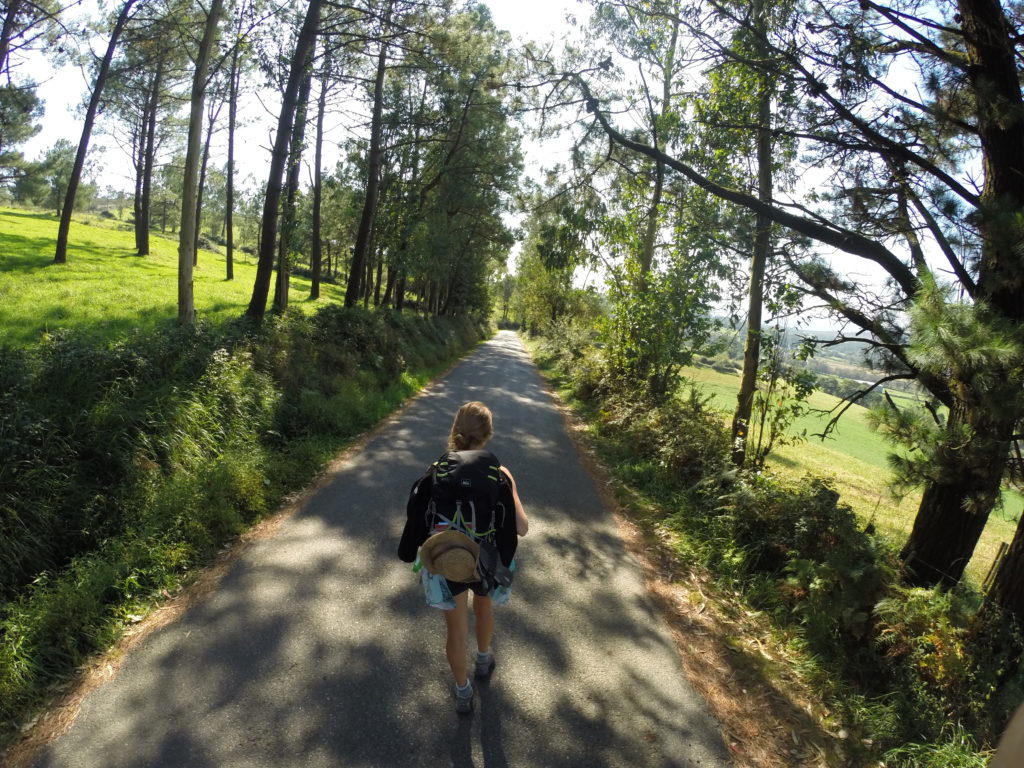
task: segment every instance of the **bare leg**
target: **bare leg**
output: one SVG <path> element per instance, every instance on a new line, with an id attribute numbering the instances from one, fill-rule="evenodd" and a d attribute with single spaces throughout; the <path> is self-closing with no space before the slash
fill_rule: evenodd
<path id="1" fill-rule="evenodd" d="M 473 608 L 475 619 L 475 630 L 478 650 L 482 653 L 489 652 L 494 630 L 494 623 L 493 604 L 490 597 L 484 597 L 474 594 L 473 601 Z"/>
<path id="2" fill-rule="evenodd" d="M 454 597 L 456 608 L 449 610 L 443 611 L 447 631 L 446 654 L 457 685 L 464 686 L 468 683 L 467 666 L 468 605 L 468 590 Z"/>

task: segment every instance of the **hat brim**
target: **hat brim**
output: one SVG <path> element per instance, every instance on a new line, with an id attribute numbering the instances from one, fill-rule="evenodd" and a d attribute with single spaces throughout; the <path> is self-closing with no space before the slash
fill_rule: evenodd
<path id="1" fill-rule="evenodd" d="M 479 554 L 479 545 L 468 536 L 459 531 L 447 530 L 429 537 L 420 549 L 420 561 L 429 572 L 443 575 L 453 581 L 470 582 L 480 580 L 476 570 L 476 564 Z M 472 569 L 466 568 L 461 568 L 457 571 L 452 571 L 439 561 L 446 559 L 451 560 L 451 553 L 457 551 L 466 552 L 472 559 Z"/>

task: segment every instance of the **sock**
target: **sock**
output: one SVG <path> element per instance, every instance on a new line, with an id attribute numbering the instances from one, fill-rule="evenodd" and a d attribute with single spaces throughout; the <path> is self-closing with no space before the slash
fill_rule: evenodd
<path id="1" fill-rule="evenodd" d="M 464 694 L 472 690 L 472 682 L 467 680 L 466 686 L 460 686 L 456 683 L 456 692 Z"/>
<path id="2" fill-rule="evenodd" d="M 492 655 L 491 651 L 482 652 L 477 650 L 476 657 L 477 661 L 482 662 L 486 661 L 490 659 Z"/>

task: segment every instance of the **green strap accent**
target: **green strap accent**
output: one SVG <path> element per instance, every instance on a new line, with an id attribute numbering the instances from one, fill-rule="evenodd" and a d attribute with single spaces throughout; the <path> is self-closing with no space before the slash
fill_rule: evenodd
<path id="1" fill-rule="evenodd" d="M 457 509 L 453 517 L 449 523 L 452 527 L 458 526 L 458 528 L 469 533 L 470 529 L 464 516 L 460 505 Z M 472 538 L 481 539 L 496 532 L 498 528 L 493 528 L 482 532 L 472 531 Z"/>

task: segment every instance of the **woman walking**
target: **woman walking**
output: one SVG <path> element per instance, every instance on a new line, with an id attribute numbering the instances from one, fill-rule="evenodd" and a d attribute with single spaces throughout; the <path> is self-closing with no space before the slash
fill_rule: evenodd
<path id="1" fill-rule="evenodd" d="M 446 629 L 446 654 L 454 678 L 456 711 L 469 714 L 473 707 L 473 689 L 467 657 L 470 595 L 471 591 L 477 647 L 473 676 L 483 679 L 489 677 L 497 665 L 491 648 L 494 629 L 493 599 L 497 586 L 489 579 L 481 579 L 480 564 L 488 548 L 495 549 L 503 567 L 512 568 L 518 537 L 527 534 L 528 522 L 511 472 L 485 447 L 493 435 L 493 416 L 485 404 L 476 401 L 464 404 L 455 415 L 448 442 L 448 450 L 413 487 L 407 509 L 407 520 L 397 554 L 405 562 L 418 561 L 424 571 L 421 575 L 428 603 L 443 610 Z"/>

